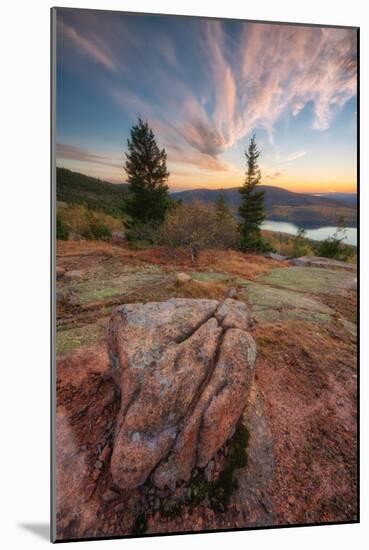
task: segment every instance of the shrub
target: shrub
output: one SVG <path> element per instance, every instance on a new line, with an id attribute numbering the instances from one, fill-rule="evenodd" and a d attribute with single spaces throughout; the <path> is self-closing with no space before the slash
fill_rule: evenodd
<path id="1" fill-rule="evenodd" d="M 256 232 L 254 233 L 250 233 L 246 235 L 241 236 L 239 243 L 239 248 L 243 251 L 263 253 L 272 252 L 276 252 L 275 248 L 272 245 L 269 241 Z"/>
<path id="2" fill-rule="evenodd" d="M 112 235 L 112 233 L 110 229 L 103 223 L 96 219 L 93 219 L 90 224 L 90 230 L 91 238 L 95 240 L 106 239 L 111 239 Z"/>
<path id="3" fill-rule="evenodd" d="M 262 233 L 267 239 L 270 244 L 277 253 L 287 257 L 298 257 L 302 256 L 313 255 L 316 253 L 312 241 L 305 238 L 304 234 L 296 235 L 288 235 L 288 234 L 263 230 Z"/>
<path id="4" fill-rule="evenodd" d="M 219 213 L 214 205 L 210 204 L 205 204 L 199 201 L 195 201 L 187 204 L 178 204 L 171 210 L 164 223 L 157 231 L 155 240 L 159 244 L 168 245 L 172 247 L 188 247 L 192 261 L 196 260 L 201 249 L 206 248 L 226 248 L 235 247 L 238 241 L 238 229 L 236 220 L 232 216 L 219 218 Z"/>
<path id="5" fill-rule="evenodd" d="M 56 238 L 59 240 L 68 240 L 69 235 L 69 231 L 58 214 L 57 216 L 56 223 Z"/>
<path id="6" fill-rule="evenodd" d="M 341 223 L 332 237 L 326 239 L 320 242 L 317 248 L 317 252 L 318 256 L 345 261 L 347 261 L 348 257 L 352 254 L 352 248 L 342 243 L 346 235 L 346 230 L 342 221 Z"/>
<path id="7" fill-rule="evenodd" d="M 341 240 L 334 237 L 332 237 L 320 242 L 317 248 L 317 255 L 323 257 L 345 261 L 347 261 L 348 257 L 352 255 L 352 251 L 350 247 L 343 244 Z"/>
<path id="8" fill-rule="evenodd" d="M 87 239 L 110 239 L 112 235 L 112 230 L 122 230 L 122 221 L 105 213 L 90 210 L 84 206 L 78 205 L 69 205 L 58 210 L 57 219 L 59 218 L 60 222 L 69 233 L 73 232 Z"/>
<path id="9" fill-rule="evenodd" d="M 299 227 L 296 235 L 293 240 L 292 249 L 290 255 L 291 257 L 295 258 L 308 255 L 310 251 L 310 247 L 308 245 L 306 238 L 306 229 Z"/>
<path id="10" fill-rule="evenodd" d="M 156 239 L 156 237 L 160 224 L 154 221 L 149 221 L 145 223 L 141 222 L 131 223 L 130 226 L 129 231 L 126 233 L 127 239 L 135 248 L 139 248 L 148 246 L 153 243 Z"/>

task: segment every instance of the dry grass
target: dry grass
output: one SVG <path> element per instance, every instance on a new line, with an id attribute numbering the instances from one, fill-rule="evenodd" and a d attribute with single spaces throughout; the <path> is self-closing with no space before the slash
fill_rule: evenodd
<path id="1" fill-rule="evenodd" d="M 81 408 L 92 401 L 90 395 L 86 395 L 82 404 L 80 390 L 72 396 L 68 388 L 73 377 L 90 375 L 82 380 L 82 397 L 88 384 L 93 385 L 90 363 L 95 369 L 106 367 L 107 357 L 104 339 L 110 311 L 116 303 L 161 301 L 176 297 L 221 299 L 231 286 L 241 286 L 240 297 L 246 298 L 243 288 L 255 311 L 257 305 L 266 306 L 267 311 L 283 311 L 294 306 L 306 316 L 313 298 L 318 301 L 318 312 L 324 312 L 324 304 L 336 310 L 324 324 L 304 320 L 260 321 L 252 329 L 258 348 L 256 379 L 273 443 L 271 458 L 274 462 L 275 477 L 270 478 L 272 488 L 270 494 L 278 523 L 337 521 L 355 518 L 356 400 L 356 339 L 338 318 L 342 315 L 350 320 L 355 313 L 356 295 L 354 291 L 337 288 L 334 294 L 311 296 L 311 278 L 321 286 L 317 276 L 326 277 L 328 271 L 306 268 L 307 284 L 297 269 L 277 269 L 277 287 L 268 285 L 257 277 L 273 277 L 270 271 L 287 265 L 260 256 L 231 251 L 205 250 L 194 265 L 186 250 L 161 247 L 139 250 L 100 241 L 65 241 L 57 244 L 57 265 L 82 273 L 58 282 L 58 289 L 79 298 L 79 302 L 62 304 L 58 324 L 58 363 L 59 385 L 64 379 L 66 386 L 59 391 L 60 403 Z M 77 430 L 83 435 L 80 443 L 95 450 L 100 431 L 94 429 L 88 437 L 83 436 L 87 420 L 82 416 Z M 179 283 L 175 275 L 179 271 L 189 272 L 192 278 L 189 282 Z M 299 292 L 278 288 L 281 281 L 299 285 Z M 93 413 L 100 416 L 100 400 L 94 397 Z M 341 272 L 335 272 L 339 280 L 347 276 Z M 296 283 L 296 271 L 300 277 Z"/>
<path id="2" fill-rule="evenodd" d="M 265 359 L 275 369 L 288 369 L 294 380 L 294 384 L 297 394 L 305 395 L 308 400 L 320 395 L 321 391 L 325 388 L 330 375 L 339 376 L 341 365 L 350 370 L 355 369 L 356 346 L 355 339 L 338 324 L 320 325 L 295 320 L 268 325 L 258 325 L 254 335 L 256 340 L 260 357 Z"/>
<path id="3" fill-rule="evenodd" d="M 337 295 L 330 295 L 328 294 L 320 296 L 320 301 L 332 308 L 340 316 L 342 316 L 349 321 L 353 323 L 357 323 L 357 295 L 356 291 L 347 291 L 346 293 L 342 293 L 338 298 Z"/>
<path id="4" fill-rule="evenodd" d="M 208 271 L 212 270 L 239 276 L 249 279 L 254 279 L 259 275 L 267 273 L 275 267 L 283 267 L 284 263 L 253 254 L 248 254 L 232 250 L 205 250 L 200 253 L 199 258 L 195 263 L 191 262 L 190 254 L 187 249 L 173 249 L 165 247 L 155 247 L 142 250 L 134 250 L 127 246 L 117 245 L 101 241 L 57 241 L 57 250 L 58 265 L 62 265 L 66 259 L 75 256 L 83 257 L 90 256 L 103 256 L 120 259 L 131 265 L 139 265 L 145 263 L 164 266 L 169 270 L 200 271 Z"/>
<path id="5" fill-rule="evenodd" d="M 84 240 L 74 241 L 64 241 L 58 240 L 56 250 L 57 258 L 66 258 L 74 256 L 82 257 L 87 256 L 102 256 L 133 259 L 137 256 L 136 252 L 126 247 L 111 244 L 111 243 L 103 241 Z"/>
<path id="6" fill-rule="evenodd" d="M 199 262 L 199 267 L 203 269 L 207 269 L 211 268 L 217 271 L 239 276 L 248 279 L 252 280 L 261 275 L 267 273 L 272 269 L 276 267 L 283 267 L 283 263 L 279 262 L 253 254 L 248 254 L 232 250 L 224 251 L 205 251 L 201 254 Z"/>
<path id="7" fill-rule="evenodd" d="M 81 205 L 69 205 L 64 208 L 58 208 L 58 216 L 62 222 L 69 230 L 82 235 L 88 231 L 91 220 L 91 212 L 85 207 Z M 109 228 L 111 231 L 115 230 L 122 231 L 122 221 L 110 215 L 103 212 L 93 211 L 93 216 L 95 220 Z"/>
<path id="8" fill-rule="evenodd" d="M 356 355 L 356 340 L 337 323 L 322 326 L 300 321 L 258 325 L 254 332 L 258 348 L 257 381 L 264 397 L 265 409 L 275 443 L 274 447 L 276 466 L 273 494 L 273 501 L 281 523 L 308 523 L 354 519 L 356 515 L 356 398 L 357 385 L 355 359 Z"/>

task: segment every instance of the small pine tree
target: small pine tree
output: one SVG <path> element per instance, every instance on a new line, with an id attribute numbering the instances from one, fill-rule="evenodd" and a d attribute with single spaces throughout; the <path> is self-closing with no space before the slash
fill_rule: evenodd
<path id="1" fill-rule="evenodd" d="M 218 195 L 215 202 L 216 213 L 216 217 L 219 222 L 228 221 L 231 217 L 232 219 L 232 215 L 230 210 L 223 192 L 221 191 Z"/>
<path id="2" fill-rule="evenodd" d="M 164 221 L 166 213 L 171 204 L 169 197 L 167 182 L 169 175 L 166 165 L 167 156 L 164 148 L 160 150 L 156 142 L 155 135 L 146 122 L 139 118 L 137 125 L 133 126 L 128 141 L 128 150 L 124 167 L 128 177 L 129 191 L 123 209 L 128 218 L 124 223 L 128 231 L 127 238 L 134 238 L 135 229 L 146 225 L 153 227 L 160 224 Z"/>
<path id="3" fill-rule="evenodd" d="M 226 198 L 222 190 L 218 195 L 215 204 L 215 238 L 216 246 L 222 248 L 233 248 L 237 247 L 239 234 L 238 231 L 238 224 L 228 205 Z"/>
<path id="4" fill-rule="evenodd" d="M 241 204 L 239 208 L 239 214 L 241 218 L 240 231 L 241 235 L 240 242 L 240 247 L 242 250 L 263 251 L 268 251 L 270 247 L 267 242 L 261 236 L 260 226 L 265 219 L 264 208 L 264 191 L 256 191 L 256 187 L 261 181 L 261 172 L 258 165 L 258 160 L 260 153 L 257 147 L 255 139 L 255 135 L 253 135 L 248 148 L 245 152 L 247 163 L 246 177 L 243 186 L 238 190 L 241 194 Z"/>

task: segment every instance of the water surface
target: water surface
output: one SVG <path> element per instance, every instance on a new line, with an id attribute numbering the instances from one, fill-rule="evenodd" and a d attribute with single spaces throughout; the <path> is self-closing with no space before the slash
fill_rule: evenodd
<path id="1" fill-rule="evenodd" d="M 296 235 L 298 231 L 298 226 L 292 223 L 270 220 L 265 220 L 262 225 L 262 229 L 281 232 Z M 332 237 L 337 230 L 337 227 L 331 226 L 325 226 L 315 229 L 306 229 L 306 236 L 307 238 L 319 241 Z M 345 243 L 352 245 L 357 246 L 357 227 L 348 227 L 346 231 Z"/>

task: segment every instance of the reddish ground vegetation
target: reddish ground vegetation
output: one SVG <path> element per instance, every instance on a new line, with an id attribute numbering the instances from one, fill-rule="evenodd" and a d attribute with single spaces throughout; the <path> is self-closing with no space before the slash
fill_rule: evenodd
<path id="1" fill-rule="evenodd" d="M 94 269 L 97 263 L 102 261 L 101 256 L 113 258 L 130 265 L 139 265 L 145 263 L 167 267 L 170 271 L 180 268 L 185 271 L 204 270 L 213 270 L 240 276 L 249 279 L 253 279 L 257 276 L 268 272 L 274 267 L 284 267 L 284 263 L 253 254 L 248 254 L 232 250 L 207 250 L 201 251 L 198 259 L 195 263 L 191 261 L 191 257 L 187 249 L 173 249 L 166 247 L 157 247 L 140 250 L 135 250 L 127 246 L 117 245 L 101 241 L 58 241 L 57 250 L 58 265 L 71 269 L 76 269 L 87 271 Z"/>
<path id="2" fill-rule="evenodd" d="M 250 436 L 247 451 L 249 464 L 238 472 L 238 488 L 226 510 L 215 513 L 205 502 L 194 508 L 185 505 L 178 517 L 163 516 L 151 501 L 149 489 L 122 492 L 113 487 L 109 464 L 116 416 L 120 403 L 120 398 L 109 375 L 105 336 L 107 322 L 115 304 L 166 300 L 171 297 L 222 298 L 238 278 L 255 281 L 254 287 L 279 289 L 257 277 L 289 264 L 233 251 L 203 251 L 195 267 L 184 249 L 172 251 L 163 248 L 135 250 L 102 242 L 82 241 L 65 241 L 57 244 L 57 264 L 66 270 L 56 289 L 66 295 L 58 302 L 57 341 L 62 346 L 57 362 L 57 476 L 58 538 L 99 537 L 114 535 L 127 535 L 137 532 L 137 522 L 142 510 L 146 510 L 147 532 L 190 531 L 255 526 L 356 520 L 356 415 L 357 409 L 356 340 L 343 321 L 355 326 L 356 294 L 353 290 L 338 290 L 328 294 L 309 294 L 302 286 L 292 294 L 296 297 L 313 298 L 330 307 L 334 312 L 325 323 L 303 320 L 261 321 L 252 329 L 258 350 L 255 387 L 244 417 Z M 122 293 L 92 300 L 78 301 L 88 285 L 100 282 L 107 287 L 114 286 L 126 269 L 137 285 L 123 287 Z M 178 271 L 192 273 L 191 280 L 181 283 L 175 278 Z M 139 280 L 138 274 L 148 272 L 153 278 Z M 216 274 L 226 274 L 224 278 L 216 278 Z"/>
<path id="3" fill-rule="evenodd" d="M 343 293 L 337 301 L 337 296 L 328 294 L 320 297 L 321 301 L 336 311 L 337 313 L 353 323 L 356 323 L 357 315 L 357 293 L 354 291 L 349 291 L 344 294 Z"/>
<path id="4" fill-rule="evenodd" d="M 266 412 L 274 439 L 275 465 L 275 480 L 272 492 L 272 497 L 279 523 L 308 523 L 353 520 L 356 516 L 356 381 L 356 342 L 338 325 L 321 326 L 296 321 L 258 327 L 254 334 L 258 348 L 257 382 L 264 397 Z"/>

